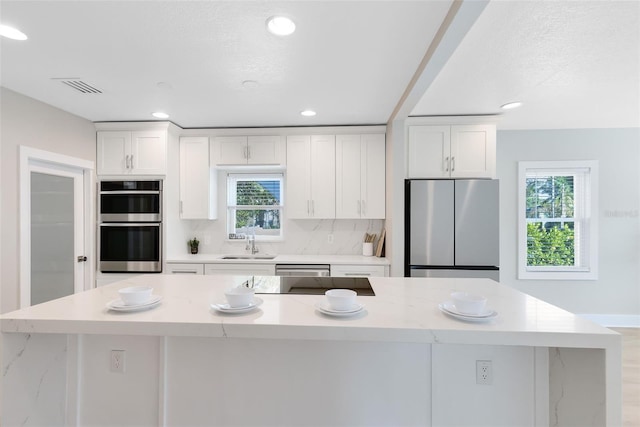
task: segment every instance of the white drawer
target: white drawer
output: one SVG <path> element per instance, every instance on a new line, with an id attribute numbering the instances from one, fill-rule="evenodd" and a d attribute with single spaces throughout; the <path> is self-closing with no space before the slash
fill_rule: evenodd
<path id="1" fill-rule="evenodd" d="M 165 273 L 170 274 L 189 274 L 204 275 L 204 264 L 184 263 L 167 263 Z"/>
<path id="2" fill-rule="evenodd" d="M 359 265 L 353 265 L 331 264 L 331 277 L 384 277 L 387 275 L 385 266 Z"/>

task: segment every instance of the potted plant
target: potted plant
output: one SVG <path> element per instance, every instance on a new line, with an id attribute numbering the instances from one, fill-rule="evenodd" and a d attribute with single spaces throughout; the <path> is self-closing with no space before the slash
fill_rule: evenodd
<path id="1" fill-rule="evenodd" d="M 195 237 L 187 242 L 190 248 L 191 252 L 191 254 L 198 254 L 199 240 Z"/>

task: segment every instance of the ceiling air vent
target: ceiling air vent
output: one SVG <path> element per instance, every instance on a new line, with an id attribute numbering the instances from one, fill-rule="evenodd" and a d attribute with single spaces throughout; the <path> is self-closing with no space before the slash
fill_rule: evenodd
<path id="1" fill-rule="evenodd" d="M 52 80 L 57 80 L 66 85 L 80 92 L 85 94 L 94 93 L 101 93 L 103 92 L 99 89 L 79 79 L 75 78 L 55 78 Z"/>

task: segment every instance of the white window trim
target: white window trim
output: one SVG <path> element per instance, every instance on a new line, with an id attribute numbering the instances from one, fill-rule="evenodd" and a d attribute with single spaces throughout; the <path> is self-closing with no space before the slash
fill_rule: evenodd
<path id="1" fill-rule="evenodd" d="M 237 172 L 227 173 L 227 177 L 225 185 L 226 195 L 225 239 L 227 242 L 244 243 L 246 239 L 229 239 L 229 221 L 231 220 L 230 213 L 231 209 L 235 207 L 235 205 L 230 205 L 229 200 L 230 196 L 229 191 L 229 179 L 243 175 L 249 176 L 256 179 L 272 179 L 276 174 L 279 178 L 281 183 L 280 206 L 255 206 L 254 209 L 279 209 L 281 213 L 281 223 L 280 236 L 256 236 L 256 242 L 279 242 L 284 241 L 284 212 L 285 196 L 284 191 L 285 181 L 284 174 L 280 171 L 261 171 L 256 173 L 248 172 Z"/>
<path id="2" fill-rule="evenodd" d="M 585 161 L 524 161 L 518 162 L 518 205 L 517 209 L 518 217 L 518 279 L 525 280 L 598 280 L 598 208 L 599 204 L 598 181 L 598 161 L 583 160 Z M 526 262 L 527 258 L 526 181 L 526 174 L 528 169 L 547 169 L 551 170 L 588 169 L 589 177 L 590 196 L 585 207 L 588 220 L 587 224 L 589 237 L 588 266 L 584 271 L 565 271 L 558 271 L 564 267 L 550 267 L 543 269 L 546 271 L 535 271 L 527 270 Z"/>

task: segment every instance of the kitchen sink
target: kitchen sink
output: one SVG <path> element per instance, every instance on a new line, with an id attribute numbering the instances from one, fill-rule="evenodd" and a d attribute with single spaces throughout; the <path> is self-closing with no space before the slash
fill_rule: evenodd
<path id="1" fill-rule="evenodd" d="M 226 255 L 221 257 L 221 259 L 232 260 L 269 260 L 273 259 L 277 256 L 275 255 Z"/>

